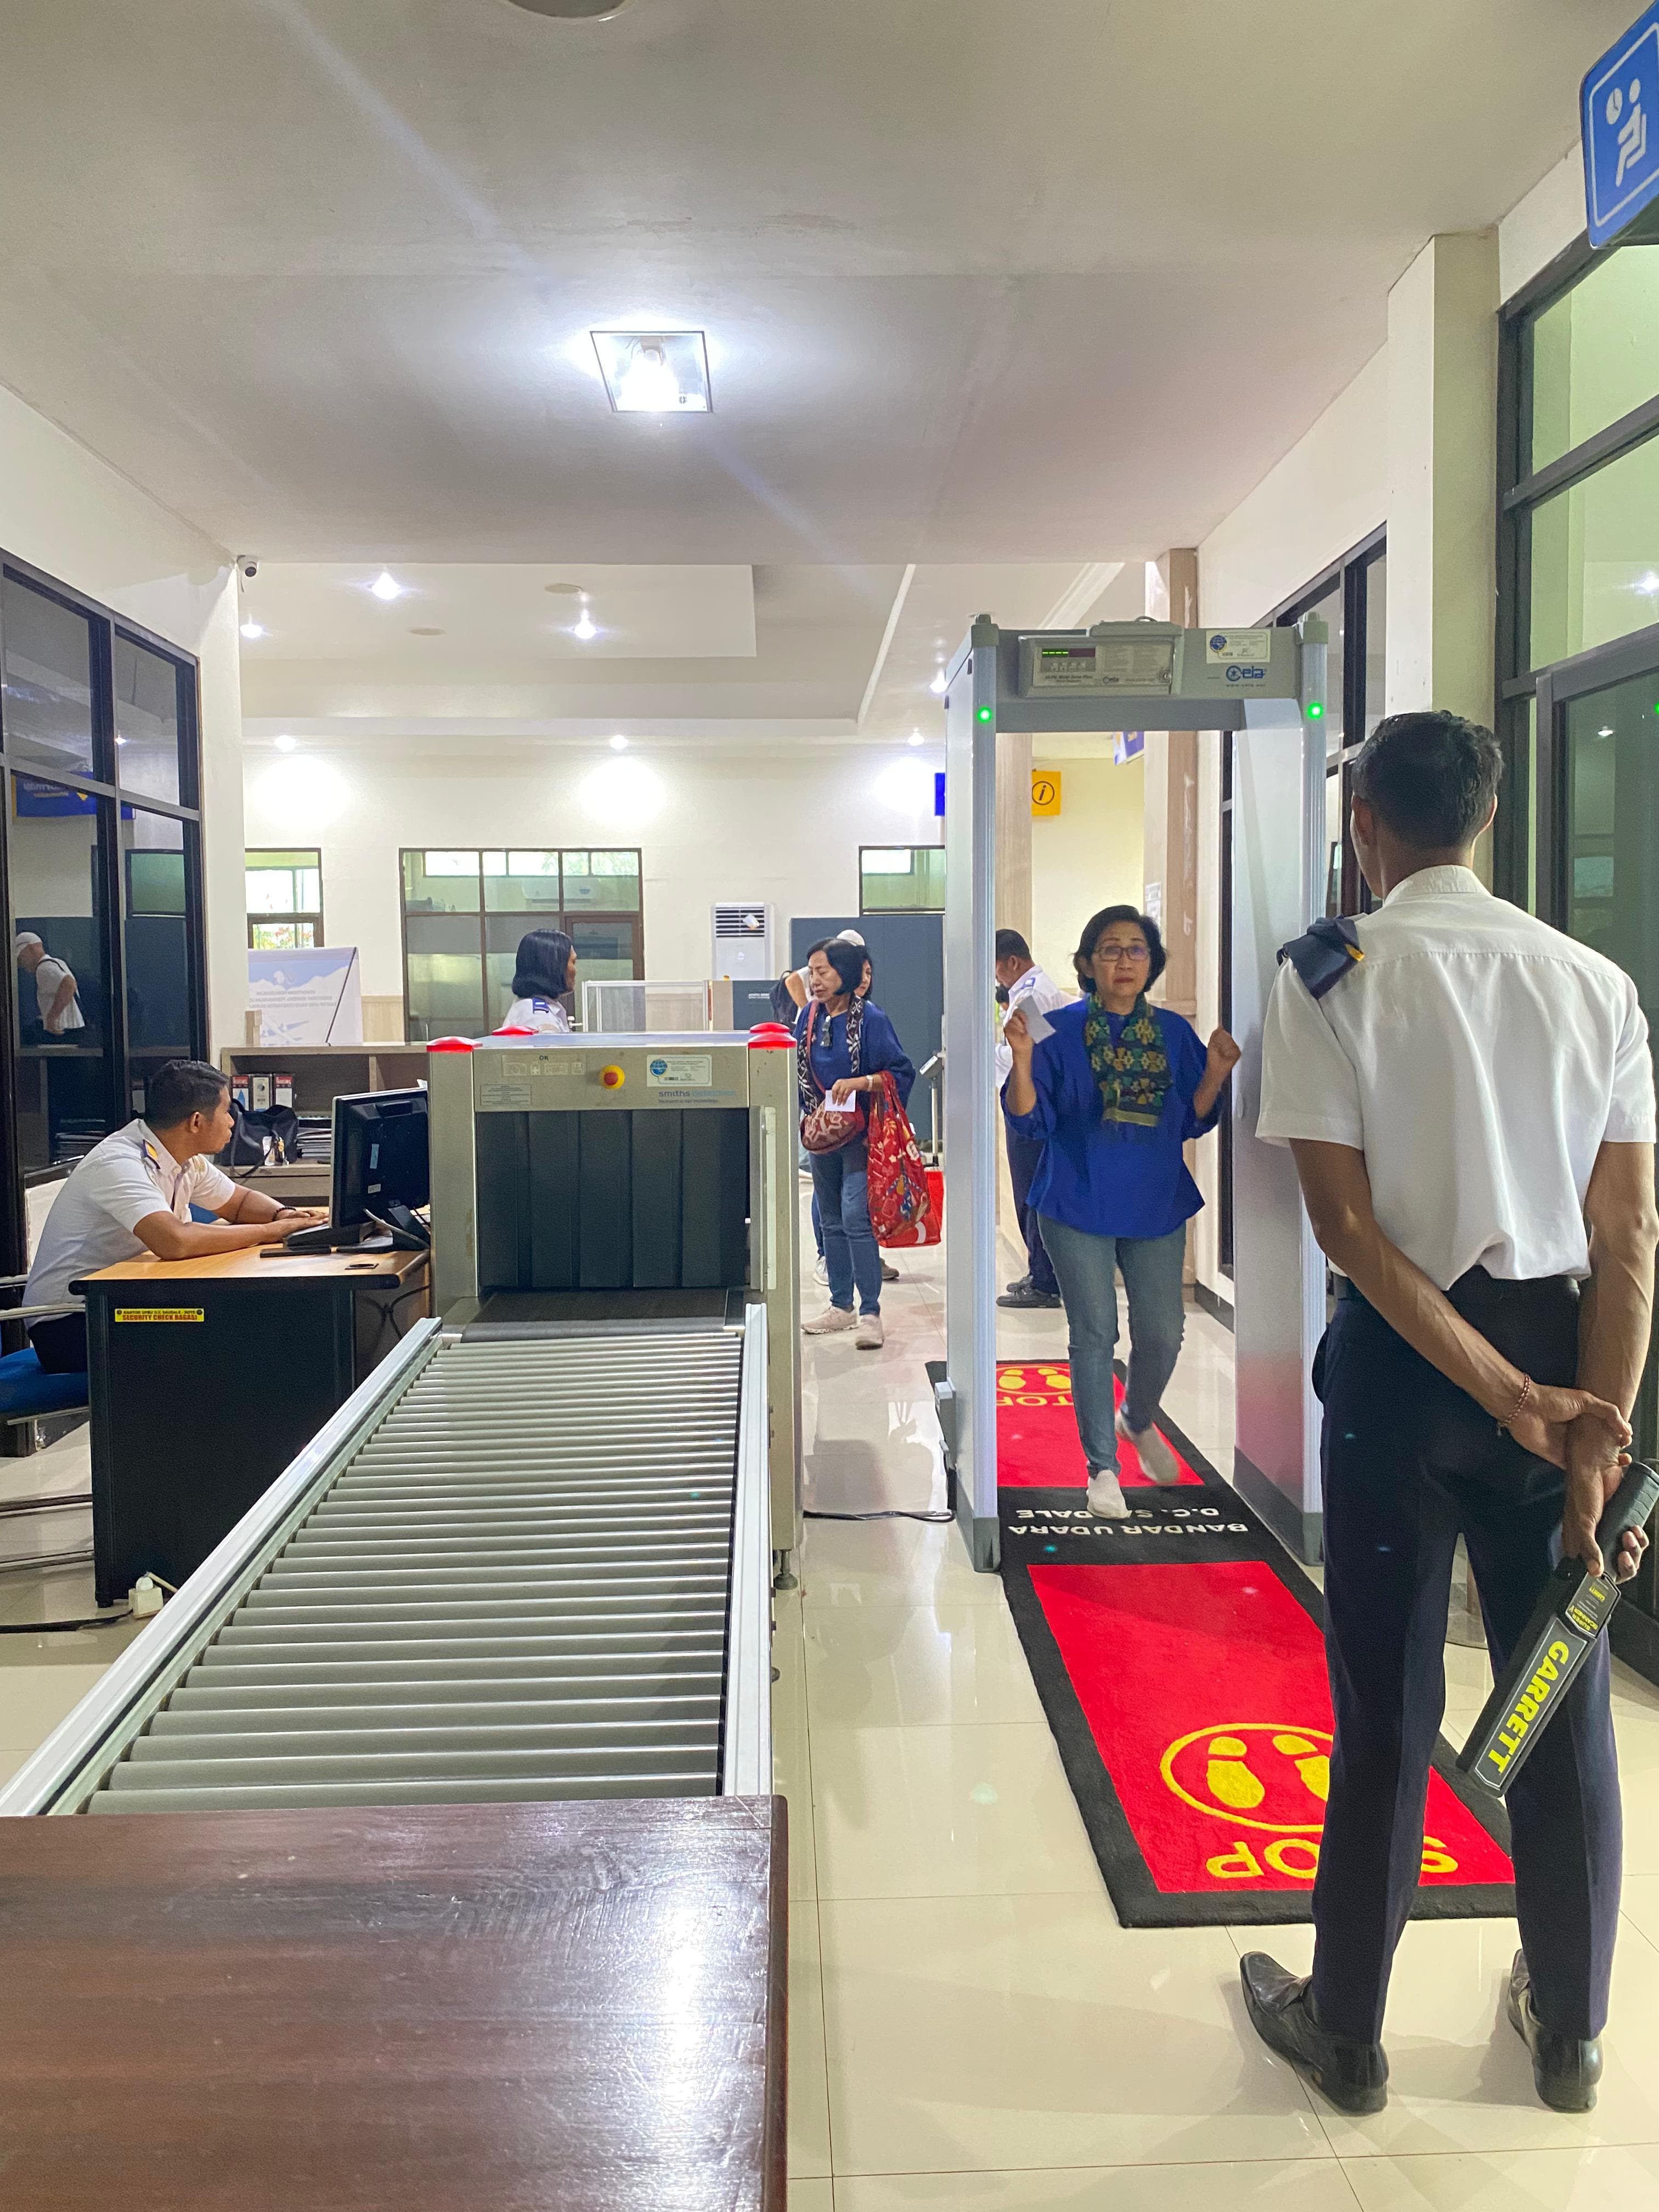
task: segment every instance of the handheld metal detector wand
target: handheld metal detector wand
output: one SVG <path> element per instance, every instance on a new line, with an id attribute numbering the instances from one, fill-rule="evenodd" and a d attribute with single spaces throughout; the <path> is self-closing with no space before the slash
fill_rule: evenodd
<path id="1" fill-rule="evenodd" d="M 1631 1464 L 1598 1524 L 1597 1539 L 1607 1572 L 1597 1577 L 1578 1559 L 1565 1559 L 1555 1568 L 1516 1648 L 1511 1660 L 1483 1709 L 1456 1762 L 1459 1769 L 1491 1796 L 1502 1799 L 1560 1705 L 1617 1604 L 1620 1593 L 1611 1570 L 1625 1534 L 1644 1524 L 1659 1504 L 1659 1474 L 1643 1463 Z"/>

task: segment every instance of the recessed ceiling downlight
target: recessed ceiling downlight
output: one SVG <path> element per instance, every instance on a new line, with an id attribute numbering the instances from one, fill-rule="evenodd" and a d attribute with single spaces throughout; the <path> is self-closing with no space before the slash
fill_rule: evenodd
<path id="1" fill-rule="evenodd" d="M 618 14 L 629 3 L 629 0 L 512 0 L 512 3 L 529 12 L 549 17 L 573 20 L 605 20 Z"/>

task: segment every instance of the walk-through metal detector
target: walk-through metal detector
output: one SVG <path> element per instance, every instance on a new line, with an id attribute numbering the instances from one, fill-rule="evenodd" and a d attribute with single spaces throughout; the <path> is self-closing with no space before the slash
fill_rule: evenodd
<path id="1" fill-rule="evenodd" d="M 999 732 L 1045 735 L 1152 728 L 1234 732 L 1232 1026 L 1243 1054 L 1232 1083 L 1237 1484 L 1282 1538 L 1304 1557 L 1316 1557 L 1319 1507 L 1316 1408 L 1308 1376 L 1326 1315 L 1326 1270 L 1302 1207 L 1290 1153 L 1257 1142 L 1262 1021 L 1279 948 L 1325 908 L 1326 645 L 1324 623 L 1307 617 L 1301 629 L 1199 629 L 1148 621 L 1099 624 L 1086 631 L 1005 631 L 981 616 L 949 665 L 946 696 L 945 1078 L 947 1359 L 936 1401 L 957 1483 L 957 1515 L 975 1568 L 992 1571 L 999 1563 L 995 1418 L 996 1157 L 1000 1117 L 994 1078 L 995 746 Z"/>

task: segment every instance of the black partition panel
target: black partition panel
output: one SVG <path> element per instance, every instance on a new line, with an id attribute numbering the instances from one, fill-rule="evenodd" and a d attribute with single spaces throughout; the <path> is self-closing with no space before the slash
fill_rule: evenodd
<path id="1" fill-rule="evenodd" d="M 749 1116 L 742 1108 L 637 1112 L 620 1109 L 567 1113 L 491 1113 L 477 1119 L 477 1173 L 480 1292 L 737 1288 L 746 1283 L 749 1196 Z"/>

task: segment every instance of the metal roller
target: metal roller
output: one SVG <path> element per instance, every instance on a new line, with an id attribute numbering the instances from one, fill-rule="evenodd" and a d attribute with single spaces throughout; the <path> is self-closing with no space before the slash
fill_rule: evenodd
<path id="1" fill-rule="evenodd" d="M 362 1387 L 0 1795 L 0 1813 L 158 1812 L 716 1793 L 769 1789 L 770 1533 L 768 1510 L 765 1307 L 751 1302 L 741 1327 L 477 1340 L 422 1323 Z"/>

